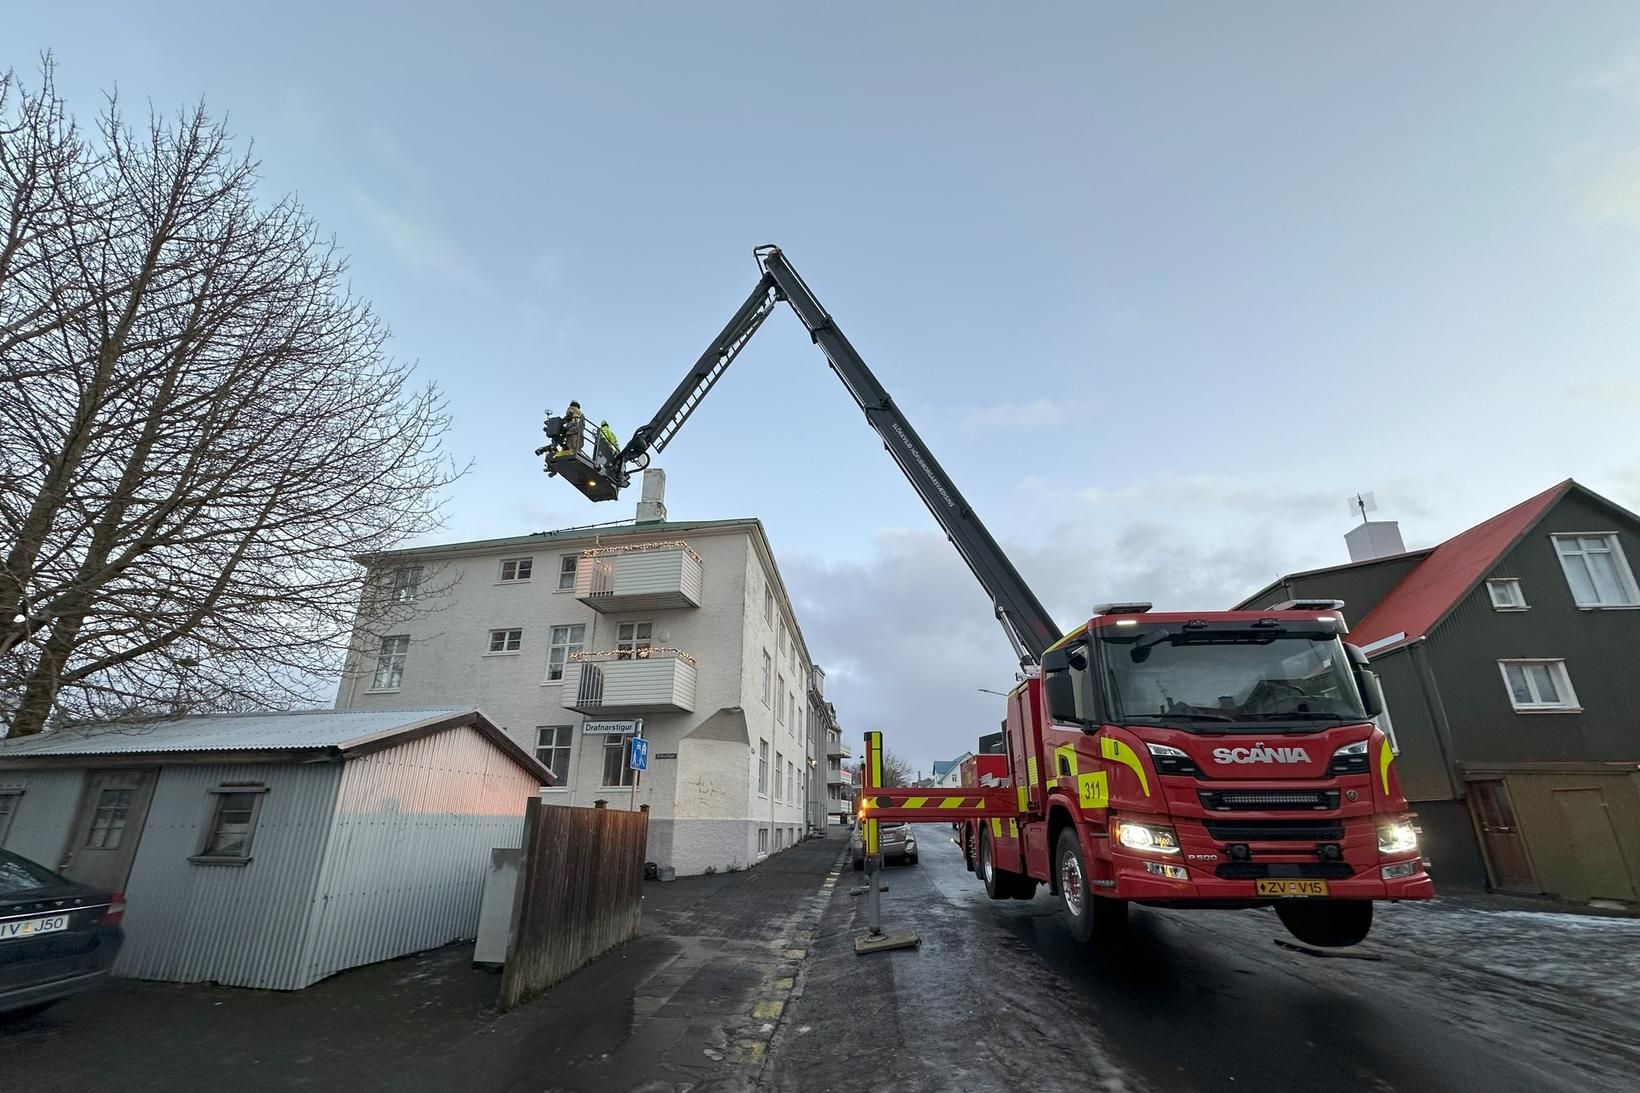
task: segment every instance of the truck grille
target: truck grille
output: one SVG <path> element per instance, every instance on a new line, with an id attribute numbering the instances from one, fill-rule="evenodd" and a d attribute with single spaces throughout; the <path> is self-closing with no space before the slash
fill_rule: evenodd
<path id="1" fill-rule="evenodd" d="M 1335 789 L 1317 790 L 1246 790 L 1220 791 L 1198 790 L 1198 797 L 1203 807 L 1212 811 L 1239 811 L 1336 810 L 1339 806 L 1339 791 Z"/>
<path id="2" fill-rule="evenodd" d="M 1266 821 L 1260 820 L 1228 821 L 1205 820 L 1204 824 L 1209 834 L 1216 840 L 1223 842 L 1285 841 L 1334 842 L 1343 839 L 1344 827 L 1342 822 L 1329 820 L 1321 821 L 1293 820 Z"/>
<path id="3" fill-rule="evenodd" d="M 1247 880 L 1252 879 L 1305 879 L 1338 880 L 1347 879 L 1354 875 L 1354 869 L 1346 862 L 1285 863 L 1230 862 L 1217 865 L 1215 875 L 1221 879 Z"/>

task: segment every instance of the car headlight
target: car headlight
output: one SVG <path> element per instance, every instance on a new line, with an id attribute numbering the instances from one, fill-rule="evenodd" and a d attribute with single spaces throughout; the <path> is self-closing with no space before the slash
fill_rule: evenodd
<path id="1" fill-rule="evenodd" d="M 1179 854 L 1180 848 L 1176 834 L 1171 827 L 1123 820 L 1116 825 L 1115 837 L 1122 845 L 1131 849 L 1168 854 Z"/>
<path id="2" fill-rule="evenodd" d="M 1411 823 L 1402 820 L 1381 824 L 1378 829 L 1378 850 L 1384 854 L 1402 854 L 1418 850 L 1417 834 Z"/>

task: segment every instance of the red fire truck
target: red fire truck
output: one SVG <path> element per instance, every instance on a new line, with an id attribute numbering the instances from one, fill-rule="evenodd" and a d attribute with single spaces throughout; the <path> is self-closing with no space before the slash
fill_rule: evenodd
<path id="1" fill-rule="evenodd" d="M 757 249 L 759 284 L 654 416 L 616 456 L 549 436 L 546 471 L 566 478 L 592 500 L 611 500 L 673 437 L 780 300 L 791 305 L 892 456 L 989 595 L 1020 662 L 1019 683 L 1008 695 L 999 786 L 988 786 L 976 760 L 973 785 L 944 790 L 882 787 L 880 750 L 868 745 L 860 802 L 862 814 L 882 821 L 962 823 L 972 864 L 994 899 L 1031 899 L 1041 884 L 1060 899 L 1069 930 L 1082 941 L 1121 929 L 1131 904 L 1203 909 L 1272 906 L 1294 937 L 1317 946 L 1350 946 L 1368 935 L 1374 900 L 1429 899 L 1434 893 L 1398 781 L 1392 746 L 1374 722 L 1383 709 L 1382 692 L 1362 653 L 1347 643 L 1340 601 L 1294 601 L 1272 610 L 1155 612 L 1143 603 L 1105 604 L 1068 634 L 1053 620 L 865 363 L 777 247 Z"/>

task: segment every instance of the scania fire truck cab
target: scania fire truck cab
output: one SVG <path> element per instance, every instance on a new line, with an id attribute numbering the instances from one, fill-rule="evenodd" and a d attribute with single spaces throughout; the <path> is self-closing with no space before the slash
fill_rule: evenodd
<path id="1" fill-rule="evenodd" d="M 1396 776 L 1392 743 L 1372 721 L 1383 709 L 1380 688 L 1363 655 L 1340 639 L 1346 627 L 1330 603 L 1276 611 L 1152 614 L 1146 605 L 1111 605 L 1043 654 L 1039 679 L 1027 680 L 1011 694 L 1006 737 L 1014 785 L 1021 787 L 1021 811 L 1045 822 L 981 828 L 978 865 L 992 895 L 1003 899 L 1046 879 L 1063 900 L 1074 932 L 1083 937 L 1121 924 L 1128 900 L 1158 905 L 1243 907 L 1273 904 L 1291 933 L 1316 945 L 1353 944 L 1370 929 L 1372 899 L 1428 898 L 1433 894 Z"/>
<path id="2" fill-rule="evenodd" d="M 1396 777 L 1392 747 L 1374 723 L 1383 699 L 1363 656 L 1340 640 L 1346 629 L 1336 601 L 1297 602 L 1265 612 L 1153 613 L 1143 604 L 1104 605 L 1087 624 L 1065 635 L 879 380 L 779 248 L 765 245 L 754 252 L 760 273 L 754 289 L 653 415 L 614 458 L 588 459 L 548 443 L 545 468 L 596 501 L 611 500 L 670 443 L 781 301 L 796 314 L 899 468 L 984 589 L 1019 660 L 1021 684 L 1010 693 L 1004 733 L 1010 784 L 894 793 L 862 794 L 861 807 L 882 822 L 960 822 L 965 850 L 993 898 L 1029 898 L 1043 882 L 1062 899 L 1072 932 L 1084 940 L 1123 921 L 1130 902 L 1197 907 L 1240 907 L 1273 903 L 1291 933 L 1316 945 L 1352 945 L 1371 928 L 1371 900 L 1432 896 Z"/>

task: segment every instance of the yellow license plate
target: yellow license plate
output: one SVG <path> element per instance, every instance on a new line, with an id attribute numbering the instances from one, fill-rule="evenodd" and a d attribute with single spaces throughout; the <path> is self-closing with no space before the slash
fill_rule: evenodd
<path id="1" fill-rule="evenodd" d="M 1328 882 L 1316 880 L 1256 880 L 1256 891 L 1259 896 L 1288 897 L 1324 897 L 1329 895 Z"/>

